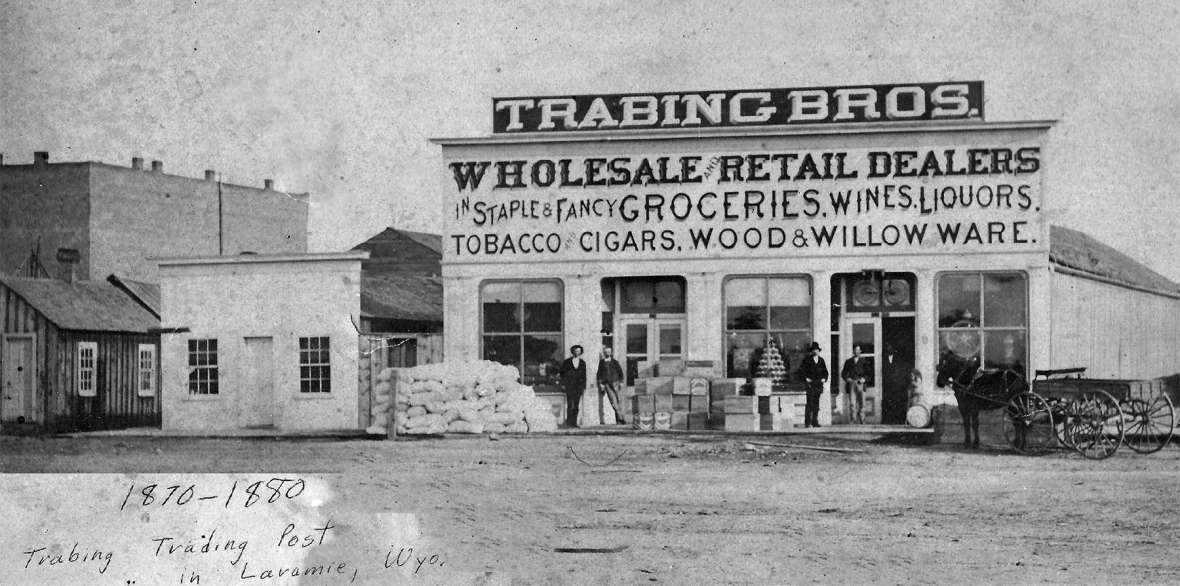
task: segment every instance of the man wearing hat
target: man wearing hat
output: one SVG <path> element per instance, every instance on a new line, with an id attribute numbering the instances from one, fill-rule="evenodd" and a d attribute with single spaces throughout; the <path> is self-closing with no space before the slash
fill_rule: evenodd
<path id="1" fill-rule="evenodd" d="M 566 421 L 567 427 L 577 427 L 580 402 L 587 382 L 585 361 L 581 358 L 584 348 L 580 345 L 575 345 L 570 348 L 571 357 L 564 360 L 560 369 L 560 378 L 567 402 Z"/>
<path id="2" fill-rule="evenodd" d="M 804 358 L 798 370 L 799 376 L 805 380 L 806 388 L 805 427 L 820 427 L 818 422 L 819 400 L 824 387 L 829 377 L 829 372 L 826 363 L 820 354 L 821 348 L 818 342 L 812 342 L 809 348 L 809 355 Z"/>

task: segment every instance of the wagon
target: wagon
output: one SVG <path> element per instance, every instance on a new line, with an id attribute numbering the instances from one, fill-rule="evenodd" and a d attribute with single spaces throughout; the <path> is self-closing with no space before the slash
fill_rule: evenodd
<path id="1" fill-rule="evenodd" d="M 1138 453 L 1147 454 L 1161 450 L 1172 438 L 1175 420 L 1173 403 L 1164 391 L 1161 380 L 1124 380 L 1083 378 L 1085 367 L 1053 370 L 1037 370 L 1031 390 L 1015 396 L 1009 406 L 1004 421 L 1012 445 L 1022 451 L 1043 450 L 1055 440 L 1091 459 L 1103 459 L 1113 455 L 1122 444 Z"/>

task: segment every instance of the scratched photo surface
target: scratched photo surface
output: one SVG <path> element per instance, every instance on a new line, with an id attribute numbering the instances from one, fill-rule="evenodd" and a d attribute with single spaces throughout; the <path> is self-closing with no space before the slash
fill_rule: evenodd
<path id="1" fill-rule="evenodd" d="M 1106 295 L 1069 297 L 1097 305 L 1098 323 L 1161 332 L 1147 349 L 1118 336 L 1088 341 L 1091 373 L 1130 362 L 1129 380 L 1160 362 L 1176 363 L 1180 259 L 1180 111 L 1174 104 L 1180 82 L 1180 7 L 1168 2 L 800 2 L 421 2 L 136 1 L 0 3 L 0 385 L 0 584 L 235 584 L 1180 583 L 1177 446 L 1139 455 L 1124 441 L 1110 459 L 1094 460 L 1061 448 L 1031 458 L 1013 451 L 997 410 L 981 414 L 978 450 L 954 442 L 880 430 L 882 392 L 868 389 L 866 434 L 810 433 L 792 407 L 799 434 L 724 433 L 724 429 L 653 432 L 608 424 L 614 410 L 590 380 L 577 432 L 563 426 L 560 365 L 575 342 L 597 364 L 603 340 L 626 327 L 596 281 L 657 274 L 687 274 L 704 256 L 719 275 L 820 273 L 809 308 L 854 299 L 855 285 L 831 280 L 847 266 L 873 273 L 908 251 L 934 249 L 955 269 L 956 253 L 1046 253 L 1051 229 L 1058 242 L 1102 242 L 1095 259 L 1125 258 L 1144 269 L 1163 309 Z M 478 332 L 463 352 L 520 366 L 521 382 L 555 402 L 539 433 L 456 433 L 385 438 L 394 423 L 366 407 L 382 363 L 408 356 L 406 342 L 357 336 L 382 327 L 372 307 L 420 325 L 447 300 L 469 302 L 445 331 Z M 702 334 L 681 314 L 684 352 L 717 355 L 718 380 L 755 376 L 766 337 L 781 346 L 789 385 L 814 334 L 834 379 L 820 406 L 824 427 L 854 418 L 840 369 L 851 343 L 817 311 L 799 326 L 719 325 Z M 772 137 L 762 144 L 709 142 L 709 132 L 763 125 L 1055 121 L 1043 136 L 1001 135 L 977 142 L 917 132 L 911 145 L 889 139 Z M 1045 356 L 1035 314 L 993 338 L 945 330 L 979 317 L 960 313 L 917 337 L 931 351 L 918 385 L 934 391 L 936 353 L 966 346 L 1008 369 L 1000 355 Z M 539 146 L 499 154 L 462 140 L 564 132 L 602 136 L 596 146 Z M 260 401 L 218 408 L 210 398 L 238 383 L 256 390 L 300 389 L 285 415 Z M 386 248 L 406 264 L 432 264 L 434 273 L 404 281 L 361 277 Z M 779 189 L 795 181 L 848 193 L 869 181 L 888 192 L 871 203 Z M 106 383 L 127 387 L 117 426 L 90 407 Z M 26 362 L 64 387 L 36 405 L 17 391 L 30 379 Z M 619 140 L 629 130 L 684 140 L 678 148 Z M 415 347 L 419 359 L 443 355 L 442 324 Z M 787 324 L 795 306 L 733 302 Z M 972 204 L 947 206 L 931 189 L 971 190 Z M 498 326 L 476 304 L 502 305 L 505 292 L 516 294 Z M 625 379 L 644 364 L 616 338 Z M 446 294 L 437 256 L 462 266 Z M 779 266 L 776 259 L 807 248 L 805 269 Z M 1082 324 L 1055 320 L 1056 336 L 1081 336 Z M 729 324 L 725 300 L 709 298 L 716 322 Z M 53 169 L 53 185 L 17 174 Z M 226 332 L 216 343 L 190 334 L 216 327 Z M 369 291 L 403 296 L 396 304 L 376 304 Z M 756 295 L 795 285 L 764 280 Z M 723 335 L 757 342 L 721 349 Z M 286 268 L 271 268 L 268 253 L 289 256 Z M 186 371 L 171 378 L 159 365 L 170 361 Z M 638 411 L 628 390 L 619 411 Z M 69 425 L 38 427 L 57 414 Z M 647 344 L 659 347 L 655 317 Z M 916 298 L 941 303 L 930 287 Z"/>

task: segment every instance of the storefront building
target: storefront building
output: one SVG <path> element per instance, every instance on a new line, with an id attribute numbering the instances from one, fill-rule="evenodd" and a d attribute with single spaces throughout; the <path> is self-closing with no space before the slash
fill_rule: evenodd
<path id="1" fill-rule="evenodd" d="M 634 381 L 640 362 L 674 358 L 711 367 L 713 379 L 773 376 L 777 390 L 803 390 L 795 372 L 811 342 L 819 342 L 836 386 L 841 363 L 857 345 L 869 363 L 865 422 L 904 424 L 910 370 L 916 367 L 931 390 L 936 359 L 945 350 L 980 358 L 985 368 L 1011 368 L 1026 372 L 1050 367 L 1051 268 L 1044 179 L 1050 121 L 983 122 L 981 82 L 949 84 L 495 100 L 493 137 L 435 140 L 442 146 L 445 202 L 443 245 L 445 356 L 463 359 L 486 358 L 517 365 L 539 392 L 556 388 L 556 370 L 570 345 L 586 346 L 591 384 L 600 349 L 609 344 Z M 780 352 L 785 366 L 764 373 L 771 347 Z M 596 393 L 586 393 L 583 409 L 597 410 Z M 821 404 L 821 423 L 831 423 L 831 408 Z"/>

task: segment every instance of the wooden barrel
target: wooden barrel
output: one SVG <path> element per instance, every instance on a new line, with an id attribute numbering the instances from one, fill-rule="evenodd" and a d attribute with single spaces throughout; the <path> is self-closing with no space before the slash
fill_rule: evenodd
<path id="1" fill-rule="evenodd" d="M 919 404 L 911 406 L 907 411 L 906 416 L 906 422 L 911 426 L 917 428 L 924 428 L 930 426 L 930 411 L 928 407 L 924 405 Z"/>

